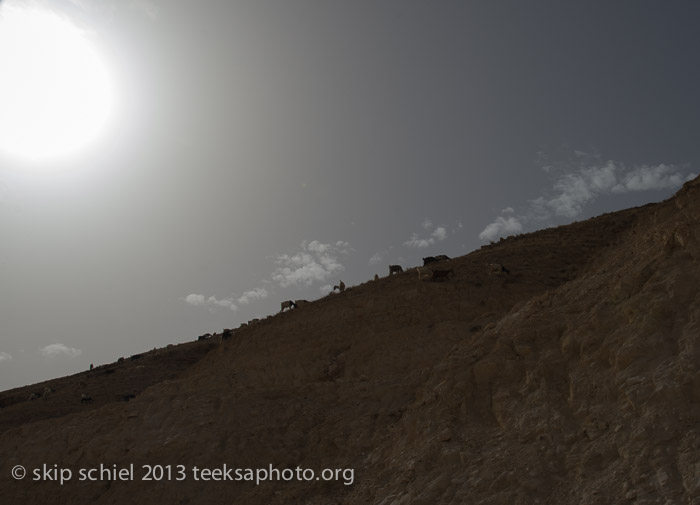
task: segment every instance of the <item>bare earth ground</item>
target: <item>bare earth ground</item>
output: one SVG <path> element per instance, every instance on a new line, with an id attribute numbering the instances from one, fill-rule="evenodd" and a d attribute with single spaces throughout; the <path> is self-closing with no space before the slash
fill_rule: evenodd
<path id="1" fill-rule="evenodd" d="M 694 180 L 665 202 L 605 215 L 583 222 L 511 238 L 438 266 L 454 269 L 455 277 L 443 282 L 421 282 L 415 270 L 358 285 L 235 333 L 230 341 L 193 342 L 145 353 L 141 359 L 102 366 L 90 372 L 0 393 L 0 498 L 7 504 L 360 504 L 700 504 L 700 179 Z M 196 481 L 190 468 L 243 468 L 354 469 L 354 483 L 311 481 L 270 482 Z M 73 470 L 70 482 L 14 480 L 9 472 L 18 463 L 31 470 L 45 465 Z M 135 480 L 78 481 L 77 470 L 99 466 L 136 467 Z M 142 465 L 186 465 L 186 480 L 142 481 Z M 29 395 L 48 386 L 57 390 L 45 399 L 29 400 Z M 489 263 L 506 264 L 511 274 L 490 275 Z M 95 403 L 80 403 L 82 392 L 90 393 Z"/>

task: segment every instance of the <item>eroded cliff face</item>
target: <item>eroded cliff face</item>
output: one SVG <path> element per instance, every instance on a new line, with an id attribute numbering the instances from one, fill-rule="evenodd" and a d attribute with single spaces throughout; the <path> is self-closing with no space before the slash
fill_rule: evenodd
<path id="1" fill-rule="evenodd" d="M 242 330 L 175 378 L 156 382 L 129 402 L 104 403 L 50 419 L 34 420 L 30 401 L 12 406 L 12 415 L 27 422 L 0 433 L 0 495 L 11 503 L 166 503 L 441 504 L 456 503 L 521 504 L 700 503 L 700 180 L 691 181 L 671 200 L 503 241 L 449 262 L 456 275 L 447 282 L 421 282 L 415 270 L 363 284 Z M 12 480 L 9 472 L 16 463 L 32 469 L 45 464 L 73 469 L 134 464 L 138 478 L 141 465 L 267 468 L 354 469 L 353 483 L 313 481 L 267 482 L 195 481 L 189 472 L 186 481 L 113 481 L 56 483 Z M 490 275 L 488 263 L 506 264 L 512 274 Z"/>
<path id="2" fill-rule="evenodd" d="M 396 455 L 410 454 L 406 469 L 416 478 L 399 496 L 410 496 L 409 503 L 627 503 L 700 503 L 700 282 L 700 193 L 697 182 L 684 188 L 673 201 L 646 208 L 616 245 L 597 257 L 579 277 L 513 308 L 480 338 L 461 341 L 435 369 L 434 378 L 426 382 L 424 404 L 415 403 L 405 417 L 409 434 L 397 443 Z M 436 466 L 451 479 L 440 481 Z"/>

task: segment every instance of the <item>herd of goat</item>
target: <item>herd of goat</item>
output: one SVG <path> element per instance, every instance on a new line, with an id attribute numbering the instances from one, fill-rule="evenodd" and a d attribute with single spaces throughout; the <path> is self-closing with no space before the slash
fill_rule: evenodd
<path id="1" fill-rule="evenodd" d="M 114 367 L 110 365 L 103 365 L 96 367 L 92 364 L 89 365 L 89 373 L 95 373 L 101 375 L 110 375 L 116 373 L 116 371 Z M 27 399 L 29 401 L 40 399 L 45 400 L 55 393 L 56 389 L 49 387 L 45 387 L 43 392 L 39 391 L 32 392 Z M 117 359 L 117 364 L 123 364 L 126 360 L 135 361 L 143 358 L 145 354 L 135 354 L 127 358 L 121 357 Z M 85 393 L 81 393 L 80 402 L 83 404 L 89 404 L 94 402 L 94 399 L 89 395 Z M 117 395 L 117 399 L 128 402 L 136 397 L 136 395 L 132 393 L 129 394 Z M 87 383 L 83 381 L 80 381 L 80 388 L 83 389 L 87 387 Z"/>
<path id="2" fill-rule="evenodd" d="M 448 281 L 451 276 L 455 276 L 454 268 L 446 269 L 431 268 L 435 265 L 451 260 L 445 255 L 423 257 L 423 266 L 416 268 L 419 281 L 439 282 Z M 235 333 L 248 327 L 258 324 L 262 320 L 255 318 L 235 329 L 224 328 L 220 335 L 222 342 L 232 338 Z M 301 299 L 299 300 L 288 300 L 281 302 L 280 312 L 291 311 L 311 302 Z M 488 275 L 495 275 L 510 274 L 510 270 L 501 264 L 488 264 Z M 46 387 L 42 393 L 32 393 L 28 400 L 44 399 L 54 392 L 52 388 Z M 402 265 L 389 265 L 389 276 L 405 273 Z M 93 398 L 83 392 L 80 401 L 85 404 L 94 403 Z M 346 290 L 346 285 L 340 280 L 339 284 L 334 286 L 332 292 L 337 291 L 341 293 Z M 216 334 L 206 333 L 198 337 L 197 341 L 204 341 L 216 336 Z M 136 395 L 130 394 L 123 397 L 124 402 L 133 399 Z M 132 361 L 142 358 L 142 354 L 137 354 L 130 357 Z M 121 364 L 126 360 L 122 356 L 117 362 Z M 375 274 L 374 281 L 379 280 L 379 276 Z M 90 365 L 90 371 L 94 366 Z M 270 315 L 267 319 L 274 317 Z"/>
<path id="3" fill-rule="evenodd" d="M 415 268 L 418 274 L 418 279 L 422 281 L 439 282 L 447 281 L 455 275 L 454 269 L 442 269 L 432 268 L 433 264 L 439 264 L 450 260 L 449 256 L 443 255 L 423 257 L 423 266 Z M 221 341 L 225 341 L 233 337 L 236 332 L 257 324 L 262 321 L 259 319 L 253 319 L 246 323 L 242 323 L 237 329 L 224 329 L 221 334 Z M 281 302 L 281 307 L 279 313 L 288 312 L 310 302 L 306 300 L 288 300 Z M 504 265 L 498 264 L 489 264 L 488 269 L 489 275 L 510 274 L 510 271 Z M 389 265 L 389 276 L 404 273 L 404 268 L 400 265 Z M 330 293 L 338 292 L 342 293 L 346 290 L 346 286 L 342 280 L 336 285 Z M 207 340 L 217 335 L 207 333 L 198 337 L 198 341 Z M 374 280 L 379 280 L 379 276 L 375 273 Z M 269 319 L 275 316 L 270 315 L 265 319 Z"/>

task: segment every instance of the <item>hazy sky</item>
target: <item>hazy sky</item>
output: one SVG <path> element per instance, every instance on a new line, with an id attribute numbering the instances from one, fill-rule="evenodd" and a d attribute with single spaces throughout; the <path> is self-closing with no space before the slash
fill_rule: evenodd
<path id="1" fill-rule="evenodd" d="M 0 152 L 0 390 L 76 372 L 142 351 L 184 341 L 277 311 L 283 299 L 318 298 L 341 279 L 349 286 L 388 273 L 388 264 L 416 265 L 428 254 L 462 255 L 504 235 L 527 232 L 669 197 L 685 180 L 700 171 L 700 29 L 700 1 L 552 1 L 202 0 L 79 0 L 18 2 L 39 7 L 77 27 L 107 70 L 113 93 L 112 114 L 94 139 L 72 154 L 35 161 Z M 1 18 L 13 0 L 0 1 L 0 37 L 7 26 Z M 10 54 L 32 61 L 20 44 Z M 0 65 L 0 82 L 11 72 Z M 50 90 L 53 78 L 41 81 Z"/>

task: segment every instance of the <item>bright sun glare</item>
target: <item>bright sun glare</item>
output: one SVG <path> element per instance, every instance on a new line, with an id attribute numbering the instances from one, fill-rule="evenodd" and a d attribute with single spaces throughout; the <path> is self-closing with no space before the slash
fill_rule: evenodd
<path id="1" fill-rule="evenodd" d="M 1 2 L 0 7 L 0 150 L 15 156 L 34 161 L 52 160 L 75 152 L 95 138 L 107 123 L 113 106 L 113 92 L 107 70 L 83 33 L 68 20 L 51 11 L 20 3 Z"/>

